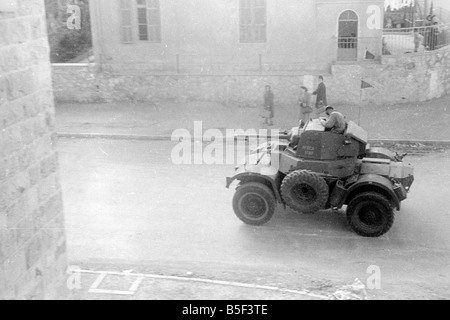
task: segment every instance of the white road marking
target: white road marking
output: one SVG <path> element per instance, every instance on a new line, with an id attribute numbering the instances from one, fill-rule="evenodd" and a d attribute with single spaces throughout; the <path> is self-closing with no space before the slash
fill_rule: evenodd
<path id="1" fill-rule="evenodd" d="M 229 281 L 215 280 L 196 278 L 190 278 L 174 276 L 165 276 L 150 274 L 137 274 L 118 272 L 100 271 L 80 270 L 76 271 L 80 273 L 91 274 L 99 274 L 99 276 L 89 290 L 90 293 L 104 293 L 126 295 L 134 295 L 142 281 L 146 278 L 151 279 L 169 280 L 173 281 L 190 282 L 202 283 L 226 286 L 245 288 L 263 290 L 302 295 L 323 300 L 330 300 L 329 296 L 317 294 L 304 290 L 294 290 L 270 286 L 266 286 Z M 122 276 L 130 277 L 130 276 L 139 278 L 136 280 L 128 291 L 106 290 L 97 289 L 100 284 L 105 278 L 107 275 Z"/>
<path id="2" fill-rule="evenodd" d="M 94 290 L 96 290 L 98 287 L 106 277 L 107 275 L 107 273 L 100 273 L 100 275 L 99 275 L 91 286 L 89 290 L 89 291 Z M 80 270 L 75 271 L 81 273 L 83 272 Z"/>
<path id="3" fill-rule="evenodd" d="M 138 278 L 137 278 L 130 288 L 129 291 L 135 293 L 138 289 L 140 285 L 145 278 L 144 277 L 140 277 Z"/>
<path id="4" fill-rule="evenodd" d="M 103 294 L 126 295 L 134 295 L 138 289 L 140 285 L 144 279 L 144 277 L 138 277 L 133 283 L 128 291 L 115 290 L 99 289 L 98 288 L 104 280 L 108 275 L 114 275 L 109 272 L 91 272 L 95 274 L 99 273 L 99 275 L 89 289 L 89 293 Z M 135 276 L 134 274 L 126 273 L 121 273 L 120 276 Z M 75 272 L 84 273 L 88 273 L 82 270 L 78 270 Z"/>
<path id="5" fill-rule="evenodd" d="M 113 290 L 95 289 L 91 289 L 87 292 L 91 293 L 100 294 L 106 294 L 123 295 L 134 295 L 135 293 L 136 292 L 126 291 Z"/>

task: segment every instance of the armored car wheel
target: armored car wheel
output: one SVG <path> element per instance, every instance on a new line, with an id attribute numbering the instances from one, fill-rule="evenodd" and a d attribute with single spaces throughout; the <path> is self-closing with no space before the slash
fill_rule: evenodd
<path id="1" fill-rule="evenodd" d="M 306 170 L 299 170 L 291 173 L 284 179 L 281 188 L 281 193 L 284 200 L 290 208 L 296 211 L 307 214 L 314 213 L 325 208 L 329 197 L 329 189 L 325 180 L 317 174 Z"/>
<path id="2" fill-rule="evenodd" d="M 243 222 L 250 225 L 262 225 L 270 221 L 274 214 L 276 206 L 276 200 L 273 191 L 265 185 L 260 183 L 246 183 L 238 187 L 233 200 L 233 208 L 236 215 Z"/>
<path id="3" fill-rule="evenodd" d="M 394 222 L 394 212 L 391 204 L 388 199 L 382 195 L 374 192 L 366 192 L 358 195 L 350 201 L 347 211 L 347 218 L 348 222 L 354 231 L 358 234 L 365 237 L 380 237 L 390 230 Z"/>

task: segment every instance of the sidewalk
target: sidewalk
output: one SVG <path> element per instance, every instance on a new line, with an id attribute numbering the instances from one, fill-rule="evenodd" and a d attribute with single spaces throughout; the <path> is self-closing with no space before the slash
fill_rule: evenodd
<path id="1" fill-rule="evenodd" d="M 56 104 L 57 130 L 59 134 L 91 134 L 114 135 L 160 136 L 169 137 L 175 129 L 187 129 L 192 132 L 194 125 L 194 121 L 202 121 L 204 130 L 213 128 L 222 130 L 229 129 L 252 129 L 269 128 L 261 123 L 260 109 L 231 106 L 227 106 L 211 102 L 163 103 L 154 104 L 150 103 L 136 104 L 128 102 L 122 103 L 98 104 Z M 440 99 L 412 105 L 408 104 L 375 107 L 369 106 L 363 106 L 360 111 L 359 106 L 334 106 L 337 110 L 341 112 L 350 120 L 357 122 L 361 110 L 361 126 L 368 131 L 371 140 L 389 139 L 394 140 L 425 141 L 429 140 L 450 141 L 450 96 Z M 276 106 L 274 128 L 283 130 L 292 128 L 296 125 L 298 118 L 298 108 L 294 106 Z"/>

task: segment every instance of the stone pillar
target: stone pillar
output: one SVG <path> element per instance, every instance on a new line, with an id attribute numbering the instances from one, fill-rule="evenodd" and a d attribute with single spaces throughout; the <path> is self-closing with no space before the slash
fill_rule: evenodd
<path id="1" fill-rule="evenodd" d="M 56 148 L 56 138 L 54 124 L 54 110 L 48 40 L 46 30 L 44 0 L 2 0 L 0 6 L 0 299 L 56 299 L 68 297 L 65 281 L 67 262 L 62 200 Z"/>

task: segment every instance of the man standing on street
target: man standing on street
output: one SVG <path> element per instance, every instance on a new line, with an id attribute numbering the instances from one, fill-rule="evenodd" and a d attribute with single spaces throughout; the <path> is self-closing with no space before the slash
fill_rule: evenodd
<path id="1" fill-rule="evenodd" d="M 327 106 L 327 90 L 325 85 L 323 76 L 319 76 L 319 84 L 317 90 L 312 93 L 317 96 L 315 106 L 317 114 L 319 114 L 324 111 L 319 110 L 324 106 Z"/>
<path id="2" fill-rule="evenodd" d="M 347 128 L 347 123 L 344 116 L 340 113 L 334 110 L 333 106 L 328 106 L 326 109 L 326 114 L 328 115 L 329 119 L 327 120 L 321 119 L 321 124 L 325 127 L 326 131 L 329 131 L 333 133 L 340 134 L 344 134 Z"/>

